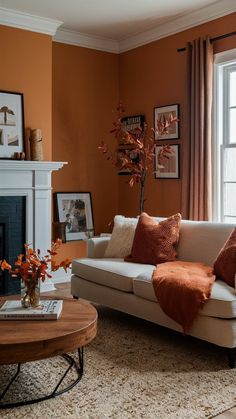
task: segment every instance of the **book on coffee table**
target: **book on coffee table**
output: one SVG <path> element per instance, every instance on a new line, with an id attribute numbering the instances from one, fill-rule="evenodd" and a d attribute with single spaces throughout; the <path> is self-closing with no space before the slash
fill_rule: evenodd
<path id="1" fill-rule="evenodd" d="M 23 308 L 20 300 L 8 300 L 1 306 L 0 311 L 0 320 L 54 320 L 58 319 L 62 311 L 63 304 L 63 300 L 41 300 L 39 307 L 33 308 L 31 307 L 27 308 Z"/>

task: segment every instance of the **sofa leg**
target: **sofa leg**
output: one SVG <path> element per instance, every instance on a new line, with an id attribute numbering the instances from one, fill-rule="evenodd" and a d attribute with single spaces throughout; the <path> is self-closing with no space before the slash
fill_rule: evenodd
<path id="1" fill-rule="evenodd" d="M 73 296 L 73 300 L 74 299 L 78 300 L 80 298 L 76 296 Z"/>
<path id="2" fill-rule="evenodd" d="M 235 366 L 235 348 L 229 348 L 227 349 L 228 363 L 230 368 L 234 368 Z"/>

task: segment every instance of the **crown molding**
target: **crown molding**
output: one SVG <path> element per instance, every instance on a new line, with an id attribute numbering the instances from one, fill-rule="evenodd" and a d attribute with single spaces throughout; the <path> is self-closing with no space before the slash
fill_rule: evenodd
<path id="1" fill-rule="evenodd" d="M 0 24 L 46 34 L 53 36 L 53 40 L 58 42 L 102 51 L 119 54 L 177 33 L 227 15 L 236 12 L 236 0 L 220 0 L 215 3 L 193 12 L 184 14 L 174 19 L 170 19 L 166 22 L 154 28 L 120 41 L 106 38 L 98 37 L 59 27 L 63 22 L 20 12 L 13 10 L 0 7 Z"/>
<path id="2" fill-rule="evenodd" d="M 221 0 L 216 3 L 202 8 L 196 11 L 189 13 L 183 15 L 168 22 L 158 26 L 158 27 L 130 37 L 124 40 L 121 40 L 119 44 L 119 52 L 121 53 L 155 41 L 199 25 L 216 19 L 227 15 L 236 12 L 236 0 Z"/>
<path id="3" fill-rule="evenodd" d="M 213 4 L 202 8 L 193 12 L 184 14 L 172 20 L 171 19 L 155 28 L 130 37 L 126 39 L 119 41 L 101 38 L 61 28 L 57 32 L 53 39 L 54 41 L 79 46 L 114 53 L 121 53 L 155 41 L 188 29 L 193 27 L 227 15 L 236 11 L 236 4 L 235 0 L 221 0 Z"/>
<path id="4" fill-rule="evenodd" d="M 119 46 L 119 42 L 115 40 L 109 39 L 107 38 L 97 37 L 74 31 L 67 29 L 62 28 L 57 30 L 56 34 L 53 38 L 53 41 L 83 47 L 89 48 L 102 51 L 114 53 L 120 53 Z"/>
<path id="5" fill-rule="evenodd" d="M 53 36 L 56 32 L 58 28 L 63 22 L 56 20 L 51 19 L 20 12 L 15 10 L 0 7 L 0 24 L 3 25 L 22 29 L 31 31 L 45 34 Z"/>

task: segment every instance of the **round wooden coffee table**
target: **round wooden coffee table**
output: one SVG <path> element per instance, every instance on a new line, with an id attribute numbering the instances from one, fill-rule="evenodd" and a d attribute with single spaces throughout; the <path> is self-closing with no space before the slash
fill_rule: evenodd
<path id="1" fill-rule="evenodd" d="M 63 305 L 62 314 L 58 320 L 19 320 L 15 321 L 11 320 L 7 321 L 3 320 L 0 321 L 0 364 L 18 364 L 17 371 L 3 391 L 0 395 L 0 409 L 19 406 L 34 403 L 51 398 L 63 393 L 76 385 L 83 375 L 83 347 L 85 346 L 95 338 L 97 330 L 97 311 L 90 303 L 74 300 L 64 300 Z M 10 403 L 1 402 L 10 387 L 20 372 L 20 364 L 52 357 L 62 355 L 69 365 L 63 376 L 59 381 L 53 391 L 49 395 L 36 398 L 37 399 L 15 401 Z M 77 378 L 68 386 L 59 391 L 59 388 L 70 369 L 73 368 L 77 371 Z M 66 353 L 76 350 L 78 350 L 78 362 Z"/>

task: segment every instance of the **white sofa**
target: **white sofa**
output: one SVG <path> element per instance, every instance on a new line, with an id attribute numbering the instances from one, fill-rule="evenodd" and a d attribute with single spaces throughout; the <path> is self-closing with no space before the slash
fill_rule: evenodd
<path id="1" fill-rule="evenodd" d="M 104 258 L 104 253 L 110 237 L 98 237 L 88 240 L 87 251 L 87 258 L 73 260 L 72 266 L 71 293 L 76 298 L 80 297 L 147 320 L 177 331 L 183 332 L 181 327 L 164 313 L 157 302 L 153 289 L 151 279 L 154 266 L 125 262 L 121 259 Z M 235 290 L 222 281 L 217 279 L 213 286 L 211 296 L 195 320 L 189 334 L 190 335 L 223 347 L 228 348 L 229 367 L 234 367 L 234 348 L 236 348 L 236 297 Z M 179 244 L 177 248 L 178 259 L 186 261 L 201 262 L 212 265 L 216 257 L 235 225 L 216 223 L 192 221 L 181 221 Z"/>

